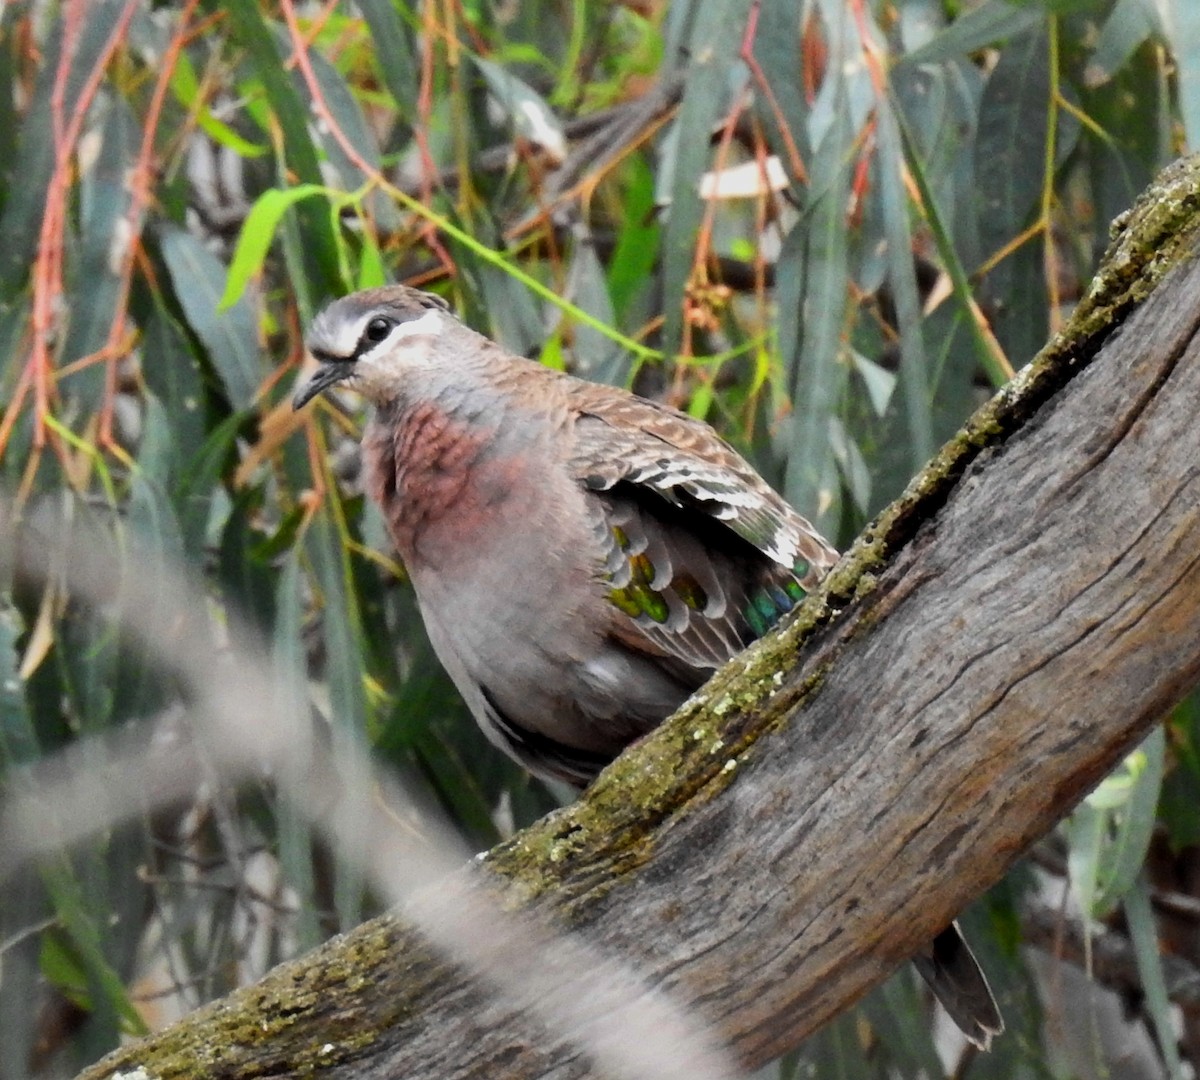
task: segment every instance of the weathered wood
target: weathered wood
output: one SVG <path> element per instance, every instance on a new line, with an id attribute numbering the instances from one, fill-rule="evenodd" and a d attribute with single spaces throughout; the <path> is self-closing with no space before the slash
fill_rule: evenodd
<path id="1" fill-rule="evenodd" d="M 694 1007 L 752 1065 L 791 1047 L 892 971 L 1061 818 L 1200 677 L 1200 468 L 1195 419 L 1200 410 L 1200 266 L 1192 260 L 1199 186 L 1195 162 L 1168 173 L 1140 209 L 1071 327 L 1014 386 L 991 405 L 880 520 L 794 623 L 721 673 L 663 729 L 608 770 L 579 804 L 547 818 L 489 855 L 484 865 L 505 905 L 543 910 Z M 153 1076 L 285 1074 L 323 1069 L 332 1077 L 568 1077 L 587 1073 L 578 1051 L 535 1029 L 443 962 L 395 918 L 376 920 L 83 1074 L 94 1079 L 141 1065 Z"/>

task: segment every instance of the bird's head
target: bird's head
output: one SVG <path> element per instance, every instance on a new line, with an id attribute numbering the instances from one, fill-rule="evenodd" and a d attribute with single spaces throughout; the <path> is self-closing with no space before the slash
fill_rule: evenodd
<path id="1" fill-rule="evenodd" d="M 293 406 L 297 410 L 328 388 L 343 382 L 379 405 L 394 395 L 406 376 L 431 362 L 442 339 L 458 325 L 440 297 L 404 286 L 387 286 L 349 295 L 330 304 L 315 319 L 307 337 L 307 347 L 319 364 L 313 376 L 294 393 Z"/>

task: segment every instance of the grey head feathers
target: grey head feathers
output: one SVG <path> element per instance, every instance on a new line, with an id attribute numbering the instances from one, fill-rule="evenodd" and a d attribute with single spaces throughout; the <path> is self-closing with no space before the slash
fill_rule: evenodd
<path id="1" fill-rule="evenodd" d="M 457 324 L 441 297 L 397 284 L 364 291 L 333 302 L 316 317 L 307 338 L 308 349 L 319 364 L 316 373 L 294 394 L 293 407 L 297 409 L 337 383 L 352 380 L 352 387 L 378 403 L 394 383 L 396 369 L 421 363 L 432 356 L 442 335 Z"/>

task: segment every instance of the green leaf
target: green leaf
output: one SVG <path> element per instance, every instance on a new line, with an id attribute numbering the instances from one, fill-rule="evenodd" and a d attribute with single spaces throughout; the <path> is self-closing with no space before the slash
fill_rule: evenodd
<path id="1" fill-rule="evenodd" d="M 1167 992 L 1156 924 L 1144 878 L 1140 878 L 1124 897 L 1124 909 L 1148 1011 L 1153 1021 L 1161 1054 L 1171 1080 L 1183 1080 L 1184 1070 L 1179 1056 L 1171 1005 Z"/>
<path id="2" fill-rule="evenodd" d="M 285 558 L 275 597 L 275 623 L 272 639 L 272 654 L 277 674 L 276 687 L 283 700 L 278 703 L 280 714 L 294 717 L 292 741 L 287 768 L 295 770 L 296 777 L 303 776 L 312 759 L 312 726 L 308 704 L 305 638 L 305 613 L 302 598 L 299 551 L 294 549 Z M 323 939 L 317 907 L 316 884 L 317 870 L 315 866 L 312 828 L 304 810 L 290 799 L 283 799 L 278 809 L 279 831 L 279 857 L 286 880 L 297 896 L 296 934 L 301 948 L 313 947 Z"/>
<path id="3" fill-rule="evenodd" d="M 368 654 L 346 551 L 329 513 L 316 515 L 305 535 L 305 545 L 322 598 L 321 625 L 325 651 L 331 728 L 335 753 L 344 744 L 360 751 L 368 744 L 368 704 L 365 690 L 363 657 Z M 334 889 L 334 901 L 342 927 L 350 927 L 361 921 L 365 889 L 364 872 L 350 859 L 338 860 Z M 367 802 L 372 796 L 367 776 L 352 771 L 355 756 L 338 754 L 338 764 L 344 771 L 339 810 L 349 822 L 359 818 L 364 826 L 371 816 Z"/>
<path id="4" fill-rule="evenodd" d="M 265 90 L 274 118 L 283 133 L 281 141 L 287 165 L 299 182 L 320 185 L 323 181 L 319 158 L 309 132 L 309 112 L 290 78 L 275 38 L 264 19 L 262 6 L 252 0 L 227 0 L 222 7 L 228 18 L 235 40 L 247 49 L 256 75 Z M 327 214 L 310 204 L 302 203 L 297 208 L 301 228 L 306 240 L 305 261 L 320 298 L 340 294 L 339 255 L 337 237 Z"/>
<path id="5" fill-rule="evenodd" d="M 385 83 L 403 114 L 411 120 L 416 117 L 419 79 L 418 67 L 412 33 L 398 14 L 396 6 L 389 0 L 358 0 L 357 6 L 368 24 L 376 58 Z"/>
<path id="6" fill-rule="evenodd" d="M 1110 914 L 1134 886 L 1145 860 L 1156 822 L 1156 812 L 1165 769 L 1165 732 L 1159 727 L 1126 759 L 1122 766 L 1096 788 L 1069 818 L 1067 827 L 1069 876 L 1083 913 L 1090 918 L 1102 918 Z"/>
<path id="7" fill-rule="evenodd" d="M 275 574 L 270 562 L 257 554 L 263 536 L 256 526 L 262 516 L 262 491 L 256 488 L 247 488 L 238 492 L 223 527 L 218 562 L 218 578 L 227 607 L 238 614 L 238 626 L 267 633 L 274 622 L 274 609 Z"/>
<path id="8" fill-rule="evenodd" d="M 236 414 L 226 418 L 211 431 L 199 451 L 190 461 L 189 468 L 179 476 L 172 492 L 181 524 L 181 531 L 188 550 L 197 559 L 214 539 L 209 530 L 214 514 L 214 506 L 225 493 L 218 480 L 236 457 L 236 442 L 244 419 Z"/>
<path id="9" fill-rule="evenodd" d="M 855 442 L 849 437 L 840 419 L 835 416 L 829 419 L 829 445 L 832 456 L 838 467 L 842 481 L 860 515 L 865 518 L 869 515 L 871 504 L 871 480 L 870 473 L 862 454 Z"/>
<path id="10" fill-rule="evenodd" d="M 91 897 L 83 888 L 78 876 L 65 857 L 59 856 L 46 861 L 41 868 L 41 876 L 55 911 L 69 938 L 56 941 L 62 948 L 49 947 L 50 969 L 46 974 L 63 992 L 84 1004 L 106 1031 L 105 1041 L 114 1046 L 120 1031 L 144 1035 L 148 1030 L 133 1005 L 122 980 L 105 953 L 103 934 L 97 925 Z M 47 943 L 56 939 L 54 934 L 45 937 Z"/>
<path id="11" fill-rule="evenodd" d="M 1200 747 L 1197 742 L 1197 734 L 1200 729 L 1200 694 L 1193 690 L 1172 712 L 1167 724 L 1168 738 L 1172 767 L 1167 770 L 1160 799 L 1160 817 L 1167 832 L 1171 849 L 1177 853 L 1200 843 Z"/>
<path id="12" fill-rule="evenodd" d="M 86 970 L 77 951 L 66 936 L 60 932 L 52 931 L 41 936 L 40 966 L 47 982 L 54 987 L 68 1000 L 84 1011 L 90 1011 L 91 1007 Z"/>
<path id="13" fill-rule="evenodd" d="M 359 267 L 356 282 L 356 289 L 363 290 L 387 284 L 388 276 L 378 244 L 370 233 L 365 233 L 363 239 L 359 259 Z"/>
<path id="14" fill-rule="evenodd" d="M 204 344 L 234 409 L 243 410 L 251 407 L 259 387 L 259 349 L 254 313 L 244 296 L 223 310 L 220 306 L 222 288 L 226 275 L 224 268 L 199 240 L 185 230 L 169 227 L 162 233 L 161 248 L 177 297 L 190 325 Z"/>
<path id="15" fill-rule="evenodd" d="M 993 385 L 999 387 L 1008 381 L 1008 374 L 983 332 L 972 307 L 972 289 L 950 232 L 951 216 L 943 217 L 943 207 L 952 212 L 963 199 L 964 187 L 969 185 L 969 171 L 953 193 L 940 199 L 935 194 L 931 180 L 932 168 L 921 159 L 917 138 L 907 125 L 908 111 L 903 108 L 895 112 L 904 149 L 907 168 L 915 183 L 925 210 L 927 224 L 952 285 L 951 296 L 958 310 L 952 324 L 946 325 L 944 311 L 936 312 L 925 324 L 940 322 L 945 332 L 942 340 L 949 345 L 962 327 L 973 345 L 974 365 L 964 350 L 954 349 L 952 353 L 942 352 L 941 375 L 936 382 L 935 406 L 945 403 L 946 381 L 971 382 L 976 365 L 987 373 Z M 960 128 L 974 122 L 964 111 L 947 118 L 951 127 Z M 921 100 L 921 92 L 902 94 L 905 81 L 897 92 L 903 101 Z M 960 409 L 950 425 L 951 430 L 956 429 L 965 409 Z M 954 365 L 947 381 L 947 359 Z M 923 74 L 911 80 L 919 84 L 924 82 Z M 962 105 L 965 94 L 955 96 Z"/>
<path id="16" fill-rule="evenodd" d="M 168 451 L 172 461 L 172 475 L 186 475 L 207 439 L 206 395 L 200 364 L 186 336 L 165 308 L 157 303 L 145 322 L 142 371 L 151 396 L 161 402 L 166 411 L 172 441 Z"/>
<path id="17" fill-rule="evenodd" d="M 255 201 L 241 228 L 229 267 L 224 290 L 217 305 L 219 311 L 226 311 L 241 299 L 249 281 L 261 272 L 280 220 L 287 209 L 302 200 L 317 197 L 328 198 L 335 209 L 338 204 L 339 196 L 326 186 L 317 184 L 300 184 L 283 190 L 273 188 L 266 191 Z"/>
<path id="18" fill-rule="evenodd" d="M 779 450 L 785 461 L 784 494 L 824 534 L 837 536 L 841 515 L 841 485 L 830 439 L 829 419 L 836 415 L 847 380 L 848 366 L 843 360 L 849 269 L 849 233 L 845 209 L 854 134 L 847 109 L 834 105 L 832 127 L 827 131 L 813 164 L 813 181 L 805 227 L 795 227 L 784 242 L 777 272 L 777 304 L 779 312 L 779 351 L 787 370 L 793 411 L 788 423 L 781 425 Z"/>
<path id="19" fill-rule="evenodd" d="M 106 11 L 98 6 L 93 10 L 94 17 L 80 20 L 67 62 L 67 75 L 60 88 L 56 88 L 62 60 L 63 22 L 58 18 L 50 25 L 32 91 L 32 96 L 20 125 L 17 158 L 10 175 L 20 180 L 9 188 L 0 225 L 0 295 L 8 299 L 26 280 L 35 260 L 39 235 L 47 205 L 47 189 L 54 166 L 55 100 L 61 89 L 60 107 L 64 116 L 74 115 L 86 77 L 98 61 L 114 29 L 115 9 L 110 2 Z M 3 39 L 4 48 L 11 50 L 15 36 Z"/>
<path id="20" fill-rule="evenodd" d="M 1171 91 L 1165 80 L 1157 49 L 1139 48 L 1108 79 L 1087 91 L 1083 106 L 1098 128 L 1085 128 L 1081 159 L 1086 160 L 1091 197 L 1095 204 L 1095 221 L 1108 222 L 1129 207 L 1160 167 L 1170 141 L 1177 122 Z M 1096 237 L 1091 255 L 1097 258 L 1107 238 L 1106 230 Z M 1137 102 L 1137 108 L 1130 108 L 1129 102 Z"/>
<path id="21" fill-rule="evenodd" d="M 508 70 L 478 56 L 472 56 L 473 62 L 485 78 L 492 93 L 507 115 L 515 134 L 527 140 L 534 145 L 548 150 L 554 158 L 561 160 L 566 155 L 566 138 L 558 119 L 546 101 L 526 83 Z"/>
<path id="22" fill-rule="evenodd" d="M 318 131 L 328 168 L 332 166 L 346 190 L 354 189 L 367 182 L 371 174 L 379 172 L 381 167 L 380 152 L 376 138 L 365 118 L 357 100 L 338 69 L 317 50 L 309 50 L 309 64 L 319 92 L 332 123 L 341 134 L 342 140 L 322 126 Z M 365 199 L 376 227 L 388 234 L 402 228 L 402 219 L 394 201 L 383 191 L 372 189 L 366 194 Z M 301 84 L 304 97 L 310 108 L 315 109 L 311 90 L 306 82 Z M 280 32 L 281 48 L 290 49 L 290 44 Z M 343 146 L 343 138 L 352 149 L 353 155 Z M 338 229 L 335 218 L 333 228 L 336 239 Z"/>
<path id="23" fill-rule="evenodd" d="M 984 88 L 973 160 L 982 258 L 993 257 L 1021 234 L 1035 219 L 1045 185 L 1053 181 L 1047 174 L 1052 77 L 1050 71 L 1050 37 L 1040 29 L 1011 42 L 1001 55 Z M 978 295 L 981 305 L 995 309 L 991 327 L 1015 367 L 1021 366 L 1045 341 L 1049 317 L 1044 279 L 1044 236 L 1040 231 L 992 269 Z"/>
<path id="24" fill-rule="evenodd" d="M 911 471 L 915 474 L 935 452 L 931 405 L 933 379 L 923 337 L 921 307 L 914 267 L 914 240 L 909 227 L 908 208 L 903 185 L 906 167 L 899 129 L 889 99 L 881 94 L 877 111 L 878 171 L 880 201 L 888 261 L 888 276 L 895 308 L 901 358 L 899 388 L 908 425 Z"/>
<path id="25" fill-rule="evenodd" d="M 708 136 L 723 110 L 731 104 L 730 79 L 747 24 L 751 0 L 727 0 L 721 3 L 698 4 L 687 45 L 689 61 L 684 92 L 672 136 L 673 156 L 660 174 L 660 184 L 669 188 L 670 208 L 663 240 L 664 305 L 663 348 L 668 355 L 678 352 L 683 338 L 683 302 L 694 259 L 695 238 L 704 210 L 697 186 L 711 156 Z"/>
<path id="26" fill-rule="evenodd" d="M 620 219 L 616 245 L 607 267 L 609 293 L 613 310 L 623 326 L 628 325 L 626 318 L 635 297 L 647 288 L 657 255 L 660 229 L 654 214 L 654 177 L 642 158 L 635 158 L 629 162 L 625 175 L 626 185 L 622 201 L 623 211 Z"/>
<path id="27" fill-rule="evenodd" d="M 866 386 L 872 407 L 878 416 L 884 416 L 888 407 L 897 380 L 896 375 L 856 351 L 852 351 L 851 359 L 857 372 Z"/>
<path id="28" fill-rule="evenodd" d="M 80 212 L 78 241 L 68 252 L 69 279 L 67 332 L 60 351 L 61 360 L 66 364 L 95 352 L 105 345 L 120 297 L 119 258 L 134 240 L 127 227 L 130 199 L 128 177 L 137 150 L 138 123 L 121 98 L 113 102 L 101 131 L 99 152 L 92 166 L 80 178 Z M 63 386 L 89 410 L 99 406 L 106 375 L 103 366 L 94 363 L 64 381 Z"/>
<path id="29" fill-rule="evenodd" d="M 922 992 L 911 968 L 896 973 L 863 1001 L 861 1008 L 882 1043 L 888 1059 L 895 1065 L 897 1077 L 937 1077 L 943 1074 L 933 1037 L 933 1029 L 926 1019 L 928 1008 L 922 1000 Z"/>
<path id="30" fill-rule="evenodd" d="M 17 156 L 17 143 L 21 119 L 17 106 L 17 98 L 20 85 L 18 50 L 3 47 L 0 51 L 0 192 L 8 192 L 11 188 Z M 19 21 L 25 14 L 18 5 L 8 4 L 0 12 L 0 41 L 11 42 L 20 34 Z"/>
<path id="31" fill-rule="evenodd" d="M 1123 799 L 1110 807 L 1116 822 L 1115 834 L 1108 841 L 1100 870 L 1100 888 L 1094 902 L 1094 911 L 1101 915 L 1111 911 L 1133 886 L 1145 861 L 1156 822 L 1156 814 L 1165 768 L 1165 732 L 1158 726 L 1138 749 L 1128 756 L 1119 774 L 1124 773 L 1129 782 L 1120 784 Z M 1097 793 L 1105 788 L 1106 780 Z"/>
<path id="32" fill-rule="evenodd" d="M 605 275 L 590 235 L 582 225 L 576 231 L 565 293 L 576 305 L 602 323 L 611 325 L 616 319 Z M 612 385 L 625 385 L 629 377 L 632 357 L 618 345 L 586 324 L 572 326 L 574 364 L 573 371 L 584 378 Z"/>
<path id="33" fill-rule="evenodd" d="M 1154 0 L 1117 0 L 1103 26 L 1088 65 L 1088 81 L 1093 87 L 1113 77 L 1128 61 L 1137 48 L 1159 29 L 1159 14 Z M 1189 11 L 1195 11 L 1194 5 L 1188 5 Z"/>
<path id="34" fill-rule="evenodd" d="M 469 270 L 469 279 L 474 287 L 466 296 L 473 306 L 468 313 L 468 321 L 517 354 L 524 356 L 534 355 L 543 343 L 545 332 L 544 322 L 536 300 L 524 283 L 496 261 L 479 257 L 474 250 L 454 237 L 450 247 L 460 267 Z M 499 238 L 492 235 L 482 223 L 476 225 L 477 239 L 495 242 Z"/>
<path id="35" fill-rule="evenodd" d="M 808 132 L 809 110 L 805 90 L 805 78 L 814 75 L 804 70 L 805 52 L 796 48 L 804 35 L 803 23 L 810 16 L 805 4 L 769 3 L 759 7 L 758 23 L 753 45 L 753 53 L 771 95 L 755 94 L 755 112 L 766 131 L 772 147 L 799 193 L 803 190 L 796 172 L 796 157 L 803 163 L 809 162 L 812 153 Z"/>
<path id="36" fill-rule="evenodd" d="M 1027 223 L 1042 191 L 1047 130 L 1047 104 L 1051 87 L 1047 61 L 1049 53 L 1048 40 L 1044 32 L 1026 34 L 1003 51 L 984 88 L 974 154 L 976 179 L 986 255 L 1018 234 Z"/>
<path id="37" fill-rule="evenodd" d="M 269 147 L 251 142 L 244 138 L 231 127 L 215 117 L 209 108 L 199 100 L 199 84 L 187 51 L 181 53 L 171 75 L 170 86 L 177 100 L 194 113 L 198 126 L 218 144 L 231 150 L 239 156 L 245 158 L 259 157 L 268 153 Z"/>
<path id="38" fill-rule="evenodd" d="M 984 0 L 984 2 L 962 14 L 927 44 L 901 59 L 900 64 L 906 66 L 965 57 L 982 49 L 1008 41 L 1043 23 L 1046 17 L 1036 4 L 1019 4 L 1001 0 Z"/>

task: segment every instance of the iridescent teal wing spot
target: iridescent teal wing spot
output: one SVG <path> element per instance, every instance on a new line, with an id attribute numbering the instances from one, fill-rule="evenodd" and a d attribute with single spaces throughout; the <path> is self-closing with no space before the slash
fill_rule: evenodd
<path id="1" fill-rule="evenodd" d="M 766 634 L 770 626 L 769 622 L 761 616 L 755 606 L 752 605 L 744 611 L 745 618 L 754 637 L 759 638 Z"/>
<path id="2" fill-rule="evenodd" d="M 781 584 L 773 584 L 767 589 L 777 611 L 781 615 L 791 610 L 795 603 Z"/>
<path id="3" fill-rule="evenodd" d="M 752 604 L 759 615 L 766 620 L 769 627 L 781 613 L 777 604 L 776 599 L 768 589 L 759 589 L 752 598 Z"/>
<path id="4" fill-rule="evenodd" d="M 755 637 L 761 637 L 785 614 L 790 611 L 807 595 L 806 591 L 796 579 L 789 579 L 783 582 L 772 582 L 764 585 L 751 594 L 748 605 L 743 614 Z"/>

